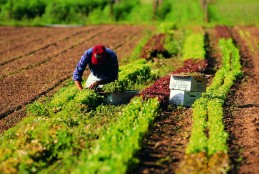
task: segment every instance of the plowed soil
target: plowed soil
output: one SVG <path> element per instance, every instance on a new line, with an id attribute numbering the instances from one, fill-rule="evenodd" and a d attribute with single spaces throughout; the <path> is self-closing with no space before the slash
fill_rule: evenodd
<path id="1" fill-rule="evenodd" d="M 116 52 L 120 61 L 127 58 L 145 33 L 146 30 L 153 30 L 153 28 L 145 26 L 111 25 L 92 26 L 63 28 L 50 28 L 46 27 L 40 28 L 18 27 L 0 27 L 0 133 L 13 126 L 25 116 L 25 105 L 33 101 L 43 95 L 49 95 L 62 86 L 63 82 L 72 78 L 72 74 L 76 64 L 85 50 L 96 44 L 102 43 Z M 217 44 L 219 38 L 233 38 L 241 53 L 244 77 L 237 82 L 230 92 L 228 99 L 225 105 L 225 117 L 224 119 L 226 130 L 229 134 L 229 155 L 231 159 L 231 168 L 229 173 L 259 173 L 259 98 L 259 27 L 236 27 L 230 28 L 221 26 L 210 29 L 205 29 L 207 41 L 207 58 L 209 61 L 209 67 L 207 73 L 213 76 L 222 59 Z M 182 107 L 172 107 L 162 112 L 157 118 L 142 142 L 143 146 L 138 156 L 140 162 L 139 166 L 128 173 L 175 173 L 175 172 L 184 156 L 184 152 L 187 145 L 190 134 L 192 121 L 191 114 L 193 109 Z M 246 38 L 240 36 L 240 30 L 247 31 L 248 34 Z"/>

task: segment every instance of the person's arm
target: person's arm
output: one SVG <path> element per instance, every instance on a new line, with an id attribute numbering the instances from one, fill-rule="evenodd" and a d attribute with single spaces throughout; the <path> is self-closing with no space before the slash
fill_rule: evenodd
<path id="1" fill-rule="evenodd" d="M 81 58 L 76 67 L 73 74 L 73 79 L 75 83 L 75 84 L 79 90 L 82 90 L 83 88 L 81 83 L 82 81 L 82 76 L 85 69 L 88 63 L 87 63 L 89 58 L 88 51 L 81 57 Z"/>

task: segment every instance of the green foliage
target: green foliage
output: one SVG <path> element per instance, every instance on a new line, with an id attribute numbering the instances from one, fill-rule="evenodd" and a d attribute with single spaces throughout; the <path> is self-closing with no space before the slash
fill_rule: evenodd
<path id="1" fill-rule="evenodd" d="M 49 3 L 46 9 L 46 14 L 45 12 L 44 18 L 49 20 L 47 21 L 50 23 L 61 23 L 65 22 L 72 23 L 75 21 L 79 22 L 80 24 L 82 17 L 84 20 L 84 15 L 90 13 L 91 4 L 86 2 L 66 1 L 66 3 L 60 1 L 60 0 L 58 1 L 53 1 Z"/>
<path id="2" fill-rule="evenodd" d="M 167 1 L 171 3 L 171 8 L 170 12 L 166 15 L 165 21 L 171 21 L 176 22 L 179 24 L 185 24 L 183 25 L 196 23 L 200 24 L 203 23 L 203 17 L 204 19 L 203 12 L 203 11 L 200 6 L 199 1 L 187 0 L 180 0 L 182 1 L 174 0 Z"/>
<path id="3" fill-rule="evenodd" d="M 0 3 L 1 5 L 7 3 L 8 0 L 0 0 Z"/>
<path id="4" fill-rule="evenodd" d="M 250 32 L 246 30 L 238 30 L 239 34 L 242 38 L 247 44 L 251 52 L 254 52 L 257 47 L 258 49 L 258 46 L 254 46 L 256 47 L 254 48 L 252 43 L 250 42 L 255 42 L 255 39 L 257 38 L 251 38 Z"/>
<path id="5" fill-rule="evenodd" d="M 63 106 L 71 100 L 73 100 L 76 95 L 76 94 L 78 91 L 78 89 L 73 85 L 74 86 L 70 85 L 61 89 L 54 95 L 49 104 L 51 108 L 52 108 L 54 112 L 56 112 L 62 109 Z"/>
<path id="6" fill-rule="evenodd" d="M 115 21 L 125 21 L 123 20 L 127 19 L 128 14 L 130 13 L 135 6 L 139 6 L 140 3 L 139 0 L 133 0 L 129 1 L 125 0 L 119 3 L 114 4 L 114 9 L 113 14 L 114 12 L 114 17 Z"/>
<path id="7" fill-rule="evenodd" d="M 176 23 L 172 22 L 161 22 L 157 27 L 156 29 L 158 33 L 166 33 L 164 34 L 170 33 L 170 34 L 174 32 L 175 29 L 176 31 L 177 27 Z"/>
<path id="8" fill-rule="evenodd" d="M 120 66 L 119 71 L 119 79 L 115 81 L 104 85 L 102 89 L 105 92 L 118 92 L 128 90 L 135 90 L 136 85 L 144 83 L 146 83 L 150 80 L 156 80 L 153 78 L 157 77 L 152 74 L 150 68 L 145 59 L 139 59 L 141 60 L 137 60 L 129 64 L 122 66 Z"/>
<path id="9" fill-rule="evenodd" d="M 126 15 L 124 20 L 117 21 L 120 22 L 125 22 L 135 24 L 141 24 L 145 23 L 149 24 L 152 20 L 152 18 L 153 14 L 151 13 L 152 9 L 152 5 L 151 1 L 147 1 L 145 2 L 141 2 L 135 5 L 134 8 L 132 8 L 131 12 Z"/>
<path id="10" fill-rule="evenodd" d="M 159 103 L 156 98 L 143 102 L 141 98 L 134 98 L 131 103 L 126 106 L 123 110 L 122 116 L 120 118 L 116 123 L 111 124 L 104 135 L 97 141 L 95 146 L 87 156 L 81 156 L 81 160 L 80 167 L 76 169 L 75 173 L 125 173 L 127 169 L 128 164 L 132 163 L 132 158 L 135 153 L 140 149 L 140 141 L 145 133 L 148 129 L 149 125 L 154 119 L 157 113 L 159 107 Z"/>
<path id="11" fill-rule="evenodd" d="M 0 18 L 2 23 L 6 23 L 10 25 L 18 24 L 29 25 L 37 24 L 42 25 L 59 23 L 70 24 L 94 24 L 120 22 L 135 23 L 172 22 L 178 25 L 204 24 L 205 13 L 200 4 L 200 1 L 186 0 L 179 1 L 177 0 L 163 0 L 154 12 L 153 1 L 135 0 L 121 0 L 118 2 L 113 4 L 113 10 L 111 10 L 111 0 L 57 0 L 53 1 L 43 0 L 32 0 L 28 1 L 24 0 L 0 0 Z M 257 0 L 240 0 L 234 1 L 219 0 L 215 1 L 210 1 L 208 7 L 208 17 L 211 24 L 223 24 L 230 25 L 239 24 L 243 25 L 250 24 L 257 24 L 259 21 L 257 11 L 259 4 Z"/>
<path id="12" fill-rule="evenodd" d="M 173 34 L 168 34 L 166 35 L 165 44 L 164 46 L 167 51 L 168 51 L 170 55 L 175 56 L 179 56 L 181 55 L 183 50 L 184 42 L 186 36 L 186 32 L 182 30 L 176 30 L 171 33 Z"/>
<path id="13" fill-rule="evenodd" d="M 46 4 L 45 0 L 34 0 L 28 1 L 24 0 L 14 1 L 6 0 L 8 1 L 2 1 L 0 2 L 1 6 L 0 11 L 0 17 L 1 21 L 6 20 L 13 19 L 18 21 L 22 20 L 33 19 L 39 17 L 41 17 L 45 12 Z"/>
<path id="14" fill-rule="evenodd" d="M 172 4 L 170 0 L 164 0 L 162 4 L 158 6 L 157 10 L 155 14 L 155 18 L 162 21 L 165 19 L 169 12 L 170 13 L 172 9 Z"/>
<path id="15" fill-rule="evenodd" d="M 181 55 L 183 48 L 185 38 L 187 35 L 187 31 L 183 28 L 179 29 L 176 24 L 177 23 L 171 22 L 163 22 L 159 24 L 160 25 L 156 28 L 156 32 L 159 33 L 164 33 L 165 35 L 165 40 L 164 47 L 167 52 L 172 56 L 177 56 Z"/>
<path id="16" fill-rule="evenodd" d="M 233 43 L 232 39 L 220 39 L 219 43 L 219 47 L 220 46 L 224 61 L 223 67 L 228 70 L 241 70 L 241 68 L 240 57 L 238 47 L 237 49 Z"/>
<path id="17" fill-rule="evenodd" d="M 10 129 L 1 137 L 0 152 L 0 171 L 4 173 L 36 173 L 40 172 L 47 173 L 61 173 L 87 171 L 88 173 L 94 171 L 100 171 L 105 172 L 110 171 L 117 172 L 126 171 L 128 164 L 133 162 L 132 157 L 140 147 L 140 141 L 157 114 L 159 107 L 159 103 L 157 99 L 152 99 L 143 102 L 141 98 L 135 98 L 130 104 L 125 107 L 105 106 L 101 105 L 96 108 L 96 111 L 88 112 L 83 115 L 78 112 L 65 117 L 62 113 L 65 109 L 51 117 L 29 117 L 21 122 L 15 127 Z M 78 102 L 83 103 L 86 101 L 79 95 L 74 98 Z M 89 165 L 84 165 L 86 163 Z"/>
<path id="18" fill-rule="evenodd" d="M 214 155 L 216 153 L 220 152 L 227 153 L 227 140 L 228 134 L 224 131 L 223 116 L 223 105 L 227 95 L 235 81 L 242 73 L 241 70 L 240 57 L 238 49 L 234 45 L 231 39 L 221 39 L 219 42 L 222 52 L 222 60 L 223 62 L 221 68 L 217 71 L 215 76 L 210 86 L 206 90 L 203 94 L 201 98 L 197 99 L 193 105 L 193 125 L 191 134 L 190 141 L 186 149 L 187 154 L 197 153 L 202 151 L 206 152 L 208 156 Z M 206 137 L 205 132 L 207 130 L 209 134 L 208 138 Z M 205 129 L 207 125 L 209 129 Z"/>
<path id="19" fill-rule="evenodd" d="M 207 87 L 206 92 L 207 93 L 211 93 L 212 91 L 216 91 L 223 83 L 225 77 L 226 71 L 224 68 L 222 68 L 218 70 L 215 75 L 211 84 L 209 84 L 211 85 Z"/>
<path id="20" fill-rule="evenodd" d="M 210 93 L 208 94 L 206 91 L 206 95 L 211 98 L 216 98 L 220 99 L 225 100 L 229 90 L 230 90 L 231 87 L 234 83 L 236 79 L 236 78 L 232 72 L 227 72 L 229 73 L 225 74 L 224 83 L 216 90 L 214 90 Z"/>
<path id="21" fill-rule="evenodd" d="M 209 18 L 211 23 L 221 24 L 230 25 L 237 25 L 235 24 L 243 25 L 258 24 L 259 20 L 258 9 L 259 8 L 259 4 L 257 0 L 238 0 L 232 1 L 222 0 L 218 0 L 210 3 L 208 7 Z"/>
<path id="22" fill-rule="evenodd" d="M 98 8 L 98 9 L 103 10 L 111 2 L 104 0 L 91 0 L 93 1 L 85 0 L 76 1 L 72 0 L 65 0 L 67 1 L 59 0 L 52 1 L 42 0 L 32 0 L 28 1 L 24 0 L 18 0 L 16 1 L 8 0 L 2 9 L 0 16 L 2 16 L 3 20 L 16 19 L 14 20 L 29 19 L 33 19 L 37 18 L 38 22 L 42 24 L 68 23 L 79 24 L 84 24 L 87 16 L 94 10 Z"/>
<path id="23" fill-rule="evenodd" d="M 184 42 L 183 51 L 183 59 L 188 59 L 192 58 L 199 59 L 205 59 L 205 55 L 204 38 L 204 34 L 190 34 L 186 39 Z"/>
<path id="24" fill-rule="evenodd" d="M 31 105 L 28 110 L 29 116 L 24 119 L 17 126 L 10 129 L 1 137 L 0 152 L 1 160 L 0 169 L 0 173 L 18 173 L 16 172 L 25 173 L 35 173 L 47 168 L 51 164 L 56 161 L 68 160 L 72 157 L 70 164 L 77 158 L 77 154 L 82 152 L 85 147 L 90 144 L 86 142 L 96 138 L 102 131 L 102 125 L 98 123 L 99 122 L 94 120 L 100 117 L 92 117 L 102 111 L 92 112 L 88 112 L 90 107 L 97 107 L 100 103 L 101 96 L 91 90 L 77 91 L 74 96 L 73 99 L 69 100 L 62 106 L 62 110 L 57 113 L 48 114 L 52 111 L 50 106 L 51 101 L 42 103 L 36 102 Z M 71 91 L 67 88 L 62 90 L 54 97 L 62 96 L 65 98 L 70 98 L 64 96 L 66 91 Z M 88 134 L 90 130 L 93 134 Z M 71 93 L 67 94 L 71 97 Z M 38 117 L 39 115 L 46 117 Z M 110 118 L 105 122 L 109 122 Z M 90 122 L 92 123 L 86 127 Z"/>
<path id="25" fill-rule="evenodd" d="M 34 18 L 38 16 L 42 16 L 45 12 L 45 10 L 46 4 L 44 0 L 34 0 L 30 1 L 22 0 L 21 1 L 20 3 L 13 3 L 12 13 L 12 17 L 17 20 L 20 20 L 24 18 L 29 19 L 30 19 Z"/>
<path id="26" fill-rule="evenodd" d="M 39 102 L 35 102 L 31 104 L 30 104 L 27 109 L 27 112 L 34 116 L 49 116 L 50 114 L 47 106 Z"/>
<path id="27" fill-rule="evenodd" d="M 221 49 L 223 63 L 221 67 L 216 73 L 211 84 L 207 89 L 205 94 L 202 95 L 212 98 L 219 98 L 223 100 L 226 98 L 227 94 L 234 82 L 238 77 L 242 76 L 241 65 L 239 51 L 234 45 L 232 41 L 232 39 L 220 39 L 219 41 L 219 45 Z"/>
<path id="28" fill-rule="evenodd" d="M 189 140 L 189 143 L 186 149 L 186 154 L 191 154 L 201 152 L 206 152 L 207 150 L 207 137 L 205 133 L 206 126 L 207 112 L 207 104 L 208 100 L 205 98 L 198 98 L 194 103 L 192 107 L 193 107 L 193 124 L 191 134 L 191 136 Z"/>
<path id="29" fill-rule="evenodd" d="M 224 131 L 223 116 L 224 116 L 223 109 L 224 100 L 217 99 L 213 99 L 208 102 L 208 126 L 209 130 L 208 149 L 208 155 L 216 154 L 218 152 L 222 152 L 227 153 L 227 140 L 228 134 Z"/>
<path id="30" fill-rule="evenodd" d="M 90 12 L 86 19 L 86 23 L 95 24 L 111 23 L 115 20 L 110 16 L 110 8 L 109 6 L 105 6 L 103 9 L 100 7 L 96 8 Z"/>

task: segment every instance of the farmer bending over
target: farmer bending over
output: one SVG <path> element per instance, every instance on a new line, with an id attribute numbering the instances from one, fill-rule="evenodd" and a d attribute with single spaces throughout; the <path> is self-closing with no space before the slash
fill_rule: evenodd
<path id="1" fill-rule="evenodd" d="M 114 51 L 101 45 L 97 45 L 92 48 L 90 48 L 83 54 L 74 71 L 73 75 L 73 79 L 78 89 L 81 90 L 83 89 L 82 84 L 82 76 L 84 71 L 88 64 L 91 73 L 90 74 L 86 82 L 86 88 L 92 89 L 96 89 L 99 85 L 101 85 L 115 81 L 118 77 L 118 61 L 117 56 Z"/>

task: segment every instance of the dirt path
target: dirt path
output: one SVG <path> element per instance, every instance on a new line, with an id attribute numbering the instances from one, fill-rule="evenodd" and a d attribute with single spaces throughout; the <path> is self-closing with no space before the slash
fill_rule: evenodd
<path id="1" fill-rule="evenodd" d="M 138 156 L 140 162 L 136 169 L 131 170 L 129 173 L 134 174 L 138 173 L 145 174 L 154 173 L 158 174 L 165 173 L 174 173 L 177 168 L 178 168 L 179 164 L 184 157 L 186 145 L 187 145 L 190 134 L 191 128 L 191 109 L 184 108 L 178 109 L 176 107 L 171 110 L 163 111 L 162 114 L 157 117 L 153 126 L 150 130 L 148 135 L 146 135 L 143 141 L 143 147 L 140 152 Z"/>

